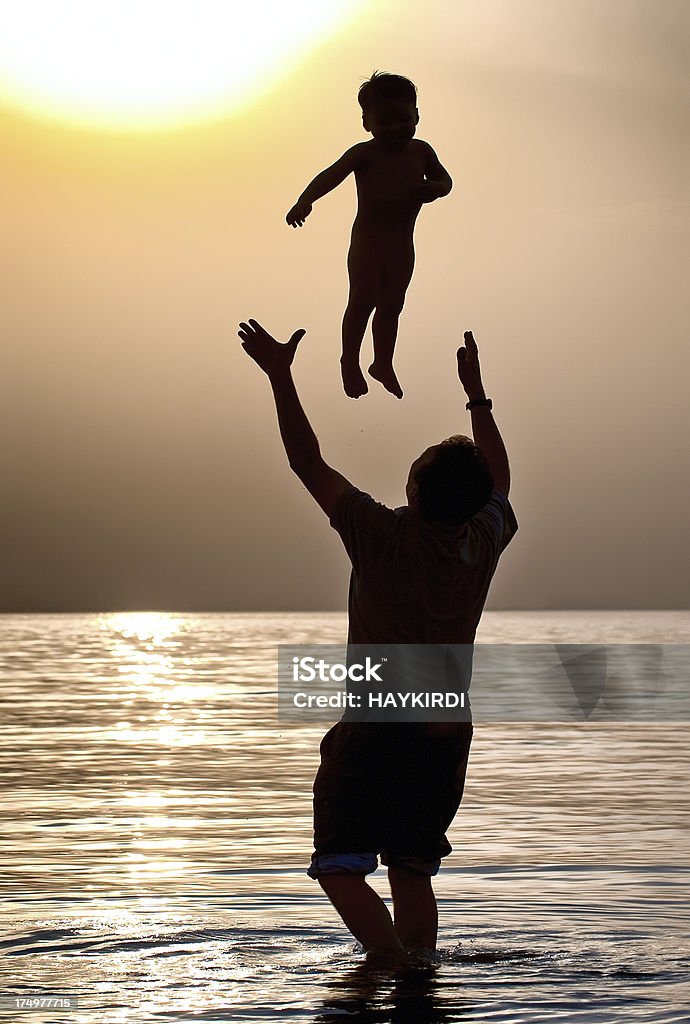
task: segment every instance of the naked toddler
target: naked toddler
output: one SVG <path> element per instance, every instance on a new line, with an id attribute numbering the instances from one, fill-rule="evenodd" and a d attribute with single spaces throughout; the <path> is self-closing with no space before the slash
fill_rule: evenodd
<path id="1" fill-rule="evenodd" d="M 302 226 L 314 202 L 338 186 L 353 171 L 357 189 L 358 206 L 348 254 L 349 297 L 342 324 L 341 370 L 345 394 L 356 399 L 369 391 L 359 363 L 359 352 L 370 315 L 375 310 L 372 325 L 374 359 L 367 372 L 400 399 L 403 393 L 393 367 L 398 322 L 414 266 L 413 228 L 422 205 L 449 194 L 453 182 L 429 144 L 414 138 L 419 117 L 414 83 L 401 76 L 377 72 L 359 88 L 358 98 L 362 111 L 363 126 L 374 138 L 351 147 L 335 163 L 314 178 L 285 217 L 290 226 Z"/>

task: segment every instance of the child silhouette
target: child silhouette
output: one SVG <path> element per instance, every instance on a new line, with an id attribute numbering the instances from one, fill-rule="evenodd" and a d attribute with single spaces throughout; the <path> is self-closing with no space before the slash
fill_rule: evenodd
<path id="1" fill-rule="evenodd" d="M 403 393 L 392 365 L 399 319 L 414 266 L 413 228 L 422 205 L 450 193 L 452 181 L 430 144 L 414 138 L 419 115 L 416 103 L 417 89 L 411 81 L 399 75 L 375 72 L 358 90 L 363 126 L 374 138 L 351 147 L 334 164 L 314 177 L 285 218 L 292 227 L 303 226 L 314 202 L 335 188 L 354 171 L 358 202 L 348 255 L 349 297 L 342 324 L 341 374 L 346 395 L 357 399 L 369 390 L 360 367 L 359 352 L 370 315 L 375 310 L 372 325 L 374 359 L 367 372 L 399 399 Z"/>

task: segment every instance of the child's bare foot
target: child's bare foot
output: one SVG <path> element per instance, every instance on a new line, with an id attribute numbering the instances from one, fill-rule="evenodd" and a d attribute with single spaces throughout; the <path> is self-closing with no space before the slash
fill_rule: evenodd
<path id="1" fill-rule="evenodd" d="M 392 365 L 380 366 L 375 361 L 368 367 L 368 372 L 370 376 L 382 383 L 385 389 L 401 400 L 403 396 L 403 392 Z"/>
<path id="2" fill-rule="evenodd" d="M 348 397 L 356 399 L 360 397 L 368 392 L 368 386 L 358 362 L 353 362 L 341 357 L 341 374 L 345 392 Z"/>

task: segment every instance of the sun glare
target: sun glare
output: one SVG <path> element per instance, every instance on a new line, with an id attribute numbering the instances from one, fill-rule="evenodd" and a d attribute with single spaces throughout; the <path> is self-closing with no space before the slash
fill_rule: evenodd
<path id="1" fill-rule="evenodd" d="M 241 106 L 283 76 L 300 58 L 362 8 L 368 0 L 181 0 L 18 0 L 0 6 L 0 98 L 11 105 L 54 119 L 104 129 L 151 131 L 218 117 Z"/>

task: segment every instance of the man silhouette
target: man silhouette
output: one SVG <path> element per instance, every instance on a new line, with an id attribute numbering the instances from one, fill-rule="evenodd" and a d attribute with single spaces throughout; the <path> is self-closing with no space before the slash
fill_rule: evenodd
<path id="1" fill-rule="evenodd" d="M 482 383 L 477 347 L 471 331 L 457 354 L 458 377 L 467 395 L 474 440 L 457 435 L 427 449 L 411 465 L 406 488 L 408 507 L 395 511 L 377 503 L 324 461 L 319 444 L 300 403 L 290 369 L 304 330 L 297 330 L 285 345 L 274 340 L 255 319 L 239 324 L 244 349 L 270 379 L 281 436 L 290 465 L 340 535 L 352 563 L 348 608 L 349 644 L 472 644 L 498 559 L 518 527 L 508 499 L 510 476 L 507 454 Z M 370 954 L 404 958 L 406 950 L 435 950 L 439 918 L 431 880 L 451 848 L 445 834 L 461 802 L 472 732 L 471 722 L 361 722 L 340 720 L 321 741 L 321 764 L 314 783 L 315 850 L 308 874 L 317 879 L 351 932 Z M 366 883 L 366 875 L 376 869 L 379 855 L 387 866 L 394 906 L 394 920 L 376 892 Z"/>

